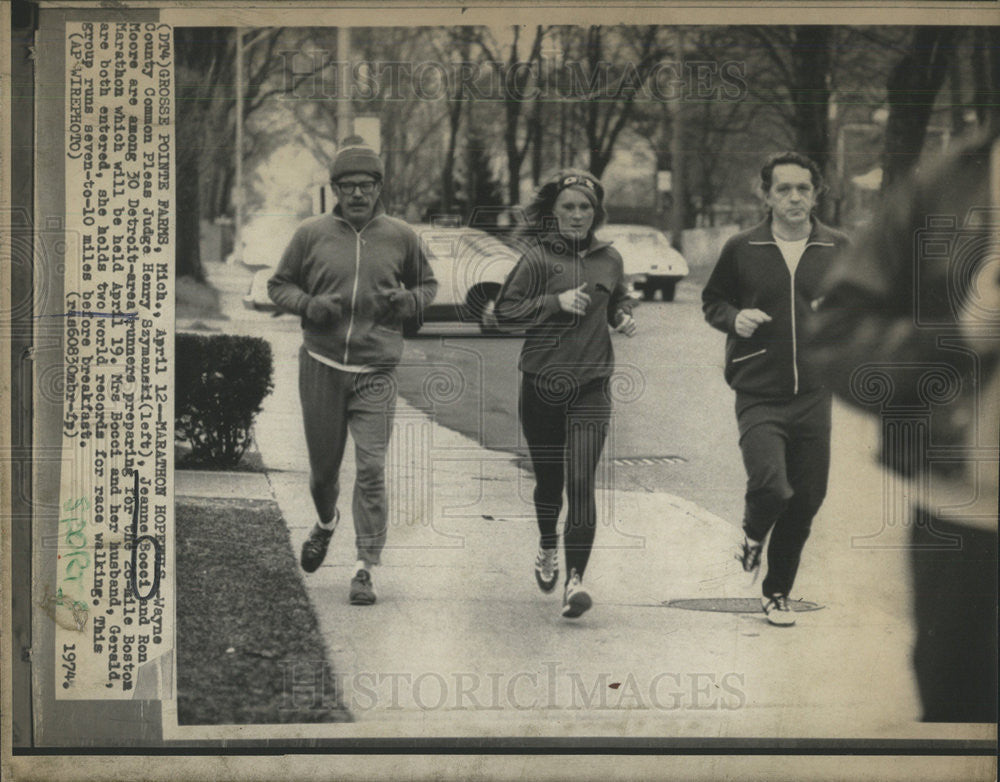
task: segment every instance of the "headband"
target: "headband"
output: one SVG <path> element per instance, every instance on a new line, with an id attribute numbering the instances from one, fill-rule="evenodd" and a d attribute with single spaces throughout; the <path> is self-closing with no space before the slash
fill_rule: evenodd
<path id="1" fill-rule="evenodd" d="M 562 178 L 559 183 L 559 191 L 573 185 L 581 185 L 596 193 L 596 183 L 591 178 L 581 175 L 571 174 Z"/>

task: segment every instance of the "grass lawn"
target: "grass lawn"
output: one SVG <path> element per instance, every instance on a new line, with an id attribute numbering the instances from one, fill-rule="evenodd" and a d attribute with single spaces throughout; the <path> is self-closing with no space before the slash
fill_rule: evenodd
<path id="1" fill-rule="evenodd" d="M 247 451 L 236 465 L 221 466 L 210 464 L 202 464 L 189 461 L 192 451 L 191 447 L 185 443 L 175 441 L 174 446 L 175 468 L 180 469 L 216 471 L 251 472 L 265 472 L 261 455 L 255 444 Z"/>
<path id="2" fill-rule="evenodd" d="M 219 292 L 207 282 L 200 282 L 189 276 L 181 276 L 176 279 L 175 290 L 175 316 L 177 320 L 194 319 L 205 319 L 212 320 L 225 319 L 221 312 L 219 300 Z"/>
<path id="3" fill-rule="evenodd" d="M 176 506 L 177 608 L 177 700 L 179 725 L 196 725 L 342 722 L 352 720 L 336 689 L 334 672 L 328 669 L 324 647 L 313 608 L 306 595 L 278 506 L 270 501 L 180 499 Z"/>

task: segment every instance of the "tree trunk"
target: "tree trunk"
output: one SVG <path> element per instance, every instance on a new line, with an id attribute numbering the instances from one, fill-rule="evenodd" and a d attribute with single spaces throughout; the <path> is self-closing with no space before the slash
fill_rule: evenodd
<path id="1" fill-rule="evenodd" d="M 178 159 L 177 204 L 177 233 L 176 276 L 190 276 L 199 281 L 204 281 L 205 277 L 200 254 L 200 229 L 199 198 L 197 182 L 197 165 L 193 165 L 189 155 L 186 166 Z"/>
<path id="2" fill-rule="evenodd" d="M 537 188 L 541 181 L 543 165 L 543 125 L 540 107 L 542 103 L 537 103 L 536 108 L 529 121 L 529 135 L 531 146 L 532 177 L 533 185 Z"/>
<path id="3" fill-rule="evenodd" d="M 182 68 L 178 68 L 177 105 L 177 160 L 176 199 L 177 221 L 176 276 L 190 276 L 199 281 L 204 281 L 205 277 L 200 254 L 200 221 L 201 217 L 200 198 L 200 154 L 203 144 L 199 101 L 192 99 L 192 93 L 197 92 L 183 76 L 193 77 L 191 73 Z"/>
<path id="4" fill-rule="evenodd" d="M 962 74 L 962 64 L 959 57 L 955 56 L 950 61 L 948 71 L 948 82 L 951 130 L 951 136 L 958 138 L 964 130 L 965 124 L 965 103 L 963 95 Z"/>
<path id="5" fill-rule="evenodd" d="M 829 150 L 828 105 L 831 92 L 828 79 L 831 72 L 834 28 L 823 26 L 796 27 L 795 45 L 792 51 L 793 71 L 797 76 L 796 83 L 790 90 L 795 112 L 794 122 L 797 150 L 814 161 L 825 174 L 830 157 Z"/>
<path id="6" fill-rule="evenodd" d="M 687 186 L 685 174 L 684 116 L 686 109 L 683 99 L 673 102 L 670 154 L 671 159 L 671 244 L 677 251 L 682 251 L 682 232 L 686 225 L 687 199 Z M 678 50 L 682 52 L 684 47 L 679 46 Z"/>
<path id="7" fill-rule="evenodd" d="M 520 179 L 521 161 L 517 146 L 517 110 L 512 114 L 511 104 L 516 105 L 516 101 L 507 100 L 506 104 L 507 108 L 507 120 L 505 136 L 505 144 L 507 163 L 508 187 L 508 199 L 510 205 L 517 205 L 520 200 Z"/>
<path id="8" fill-rule="evenodd" d="M 987 31 L 980 27 L 973 30 L 973 43 L 971 61 L 972 78 L 974 87 L 972 102 L 976 109 L 978 123 L 983 124 L 988 121 L 988 99 L 990 87 L 990 72 L 991 58 L 988 49 L 989 42 Z"/>
<path id="9" fill-rule="evenodd" d="M 989 67 L 989 92 L 995 99 L 986 102 L 992 112 L 988 115 L 994 129 L 1000 127 L 1000 102 L 995 97 L 1000 90 L 1000 27 L 994 26 L 989 28 L 986 36 Z"/>
<path id="10" fill-rule="evenodd" d="M 980 27 L 974 30 L 972 61 L 972 74 L 974 89 L 972 102 L 975 107 L 979 124 L 1000 127 L 1000 102 L 992 98 L 1000 89 L 1000 28 L 995 27 L 985 28 Z"/>
<path id="11" fill-rule="evenodd" d="M 932 113 L 935 98 L 947 75 L 952 44 L 957 36 L 955 28 L 919 27 L 914 30 L 912 48 L 891 71 L 887 85 L 889 112 L 885 140 L 882 188 L 883 192 L 904 178 L 916 164 L 924 144 L 928 122 Z"/>
<path id="12" fill-rule="evenodd" d="M 441 201 L 442 211 L 446 214 L 450 213 L 454 205 L 455 193 L 454 168 L 458 137 L 461 122 L 463 101 L 462 103 L 461 90 L 449 107 L 449 139 L 442 172 L 442 197 Z"/>
<path id="13" fill-rule="evenodd" d="M 466 119 L 465 172 L 466 170 L 465 184 L 467 199 L 466 208 L 463 217 L 467 222 L 477 205 L 474 201 L 474 194 L 479 192 L 478 172 L 475 165 L 477 146 L 483 143 L 476 129 L 472 101 L 465 101 L 463 105 L 467 114 Z"/>

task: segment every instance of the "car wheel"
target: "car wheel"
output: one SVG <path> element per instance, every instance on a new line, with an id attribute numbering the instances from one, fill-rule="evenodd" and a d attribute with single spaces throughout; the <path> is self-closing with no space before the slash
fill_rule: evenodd
<path id="1" fill-rule="evenodd" d="M 671 280 L 661 284 L 660 288 L 662 295 L 663 302 L 669 302 L 674 301 L 676 289 L 676 280 Z"/>
<path id="2" fill-rule="evenodd" d="M 477 286 L 470 290 L 467 299 L 467 309 L 470 319 L 478 323 L 481 333 L 488 335 L 500 334 L 494 314 L 494 309 L 501 286 L 493 284 L 486 284 Z"/>
<path id="3" fill-rule="evenodd" d="M 652 283 L 646 283 L 641 287 L 639 288 L 645 301 L 651 301 L 654 299 L 656 288 Z"/>

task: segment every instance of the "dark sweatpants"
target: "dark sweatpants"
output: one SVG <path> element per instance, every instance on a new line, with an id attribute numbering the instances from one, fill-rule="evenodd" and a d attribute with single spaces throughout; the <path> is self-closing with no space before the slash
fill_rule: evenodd
<path id="1" fill-rule="evenodd" d="M 606 439 L 611 410 L 608 378 L 599 378 L 578 387 L 572 383 L 542 384 L 533 375 L 525 374 L 522 379 L 520 405 L 522 429 L 528 444 L 536 481 L 534 500 L 542 547 L 555 549 L 558 545 L 557 522 L 562 507 L 564 486 L 567 494 L 568 505 L 563 537 L 567 580 L 573 568 L 582 577 L 588 562 L 596 531 L 595 474 Z"/>
<path id="2" fill-rule="evenodd" d="M 736 407 L 740 436 L 740 445 L 748 478 L 743 528 L 749 538 L 761 540 L 771 532 L 767 552 L 767 574 L 762 585 L 762 593 L 768 597 L 779 594 L 789 596 L 797 573 L 803 548 L 810 533 L 812 521 L 826 495 L 830 458 L 831 395 L 827 390 L 819 390 L 784 399 L 771 399 L 737 393 Z"/>

